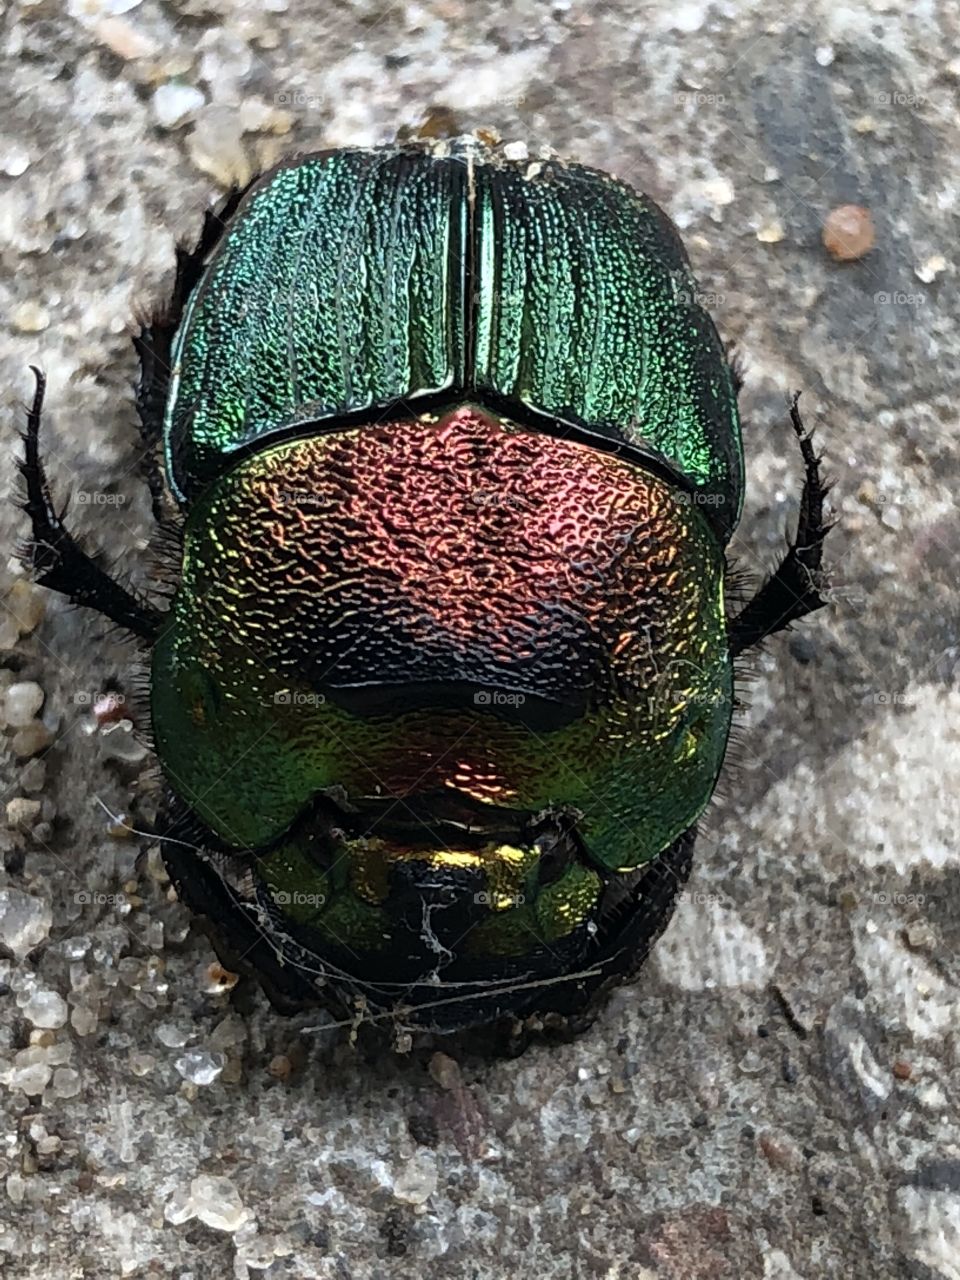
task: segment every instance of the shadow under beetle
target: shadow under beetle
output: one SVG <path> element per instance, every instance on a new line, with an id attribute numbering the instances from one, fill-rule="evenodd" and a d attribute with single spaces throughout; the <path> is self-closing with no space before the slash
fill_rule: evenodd
<path id="1" fill-rule="evenodd" d="M 744 485 L 736 374 L 698 295 L 675 227 L 653 201 L 604 174 L 551 159 L 515 162 L 471 139 L 310 154 L 278 166 L 207 214 L 197 247 L 179 251 L 172 300 L 134 339 L 142 366 L 137 397 L 156 517 L 179 530 L 177 588 L 165 612 L 111 579 L 69 534 L 53 504 L 38 451 L 43 375 L 29 415 L 23 464 L 36 580 L 109 617 L 150 647 L 151 730 L 167 788 L 162 853 L 180 897 L 204 918 L 224 962 L 257 974 L 274 1001 L 288 1010 L 322 1002 L 344 1017 L 444 1032 L 485 1024 L 579 1027 L 605 990 L 634 973 L 665 926 L 690 868 L 697 825 L 721 771 L 734 703 L 733 662 L 740 653 L 823 605 L 824 486 L 794 399 L 791 413 L 805 471 L 796 536 L 775 573 L 740 612 L 727 617 L 725 547 L 739 520 Z"/>

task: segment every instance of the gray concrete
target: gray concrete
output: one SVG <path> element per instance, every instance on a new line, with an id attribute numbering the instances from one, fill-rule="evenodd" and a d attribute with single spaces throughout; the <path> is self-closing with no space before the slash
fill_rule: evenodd
<path id="1" fill-rule="evenodd" d="M 131 648 L 4 569 L 1 768 L 6 819 L 0 933 L 10 951 L 0 995 L 0 1259 L 20 1278 L 492 1276 L 796 1280 L 960 1277 L 957 991 L 960 696 L 957 691 L 957 305 L 956 301 L 958 20 L 954 7 L 897 0 L 692 3 L 339 3 L 238 0 L 11 0 L 4 17 L 0 98 L 0 393 L 9 465 L 35 360 L 50 376 L 46 444 L 58 493 L 72 496 L 72 520 L 127 573 L 142 574 L 150 526 L 147 496 L 137 477 L 129 318 L 166 289 L 175 235 L 193 235 L 202 208 L 225 183 L 291 149 L 383 140 L 433 109 L 616 172 L 658 197 L 681 226 L 711 311 L 744 354 L 749 501 L 735 550 L 751 573 L 772 565 L 793 512 L 799 471 L 785 414 L 785 392 L 799 386 L 835 479 L 834 607 L 754 661 L 749 700 L 685 903 L 637 985 L 622 990 L 579 1042 L 500 1063 L 432 1058 L 430 1045 L 371 1063 L 309 1018 L 281 1019 L 257 992 L 217 992 L 207 970 L 213 954 L 169 895 L 147 841 L 117 838 L 103 809 L 149 815 L 153 781 L 122 728 L 91 734 L 90 698 L 111 681 L 129 691 Z M 826 213 L 849 201 L 872 210 L 877 247 L 859 263 L 834 262 L 819 242 Z M 5 549 L 25 526 L 9 503 L 0 514 Z M 43 688 L 42 727 L 31 720 L 31 681 Z"/>

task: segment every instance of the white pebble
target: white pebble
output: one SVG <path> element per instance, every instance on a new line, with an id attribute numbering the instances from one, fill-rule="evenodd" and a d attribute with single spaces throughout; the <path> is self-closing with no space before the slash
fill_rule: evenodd
<path id="1" fill-rule="evenodd" d="M 190 120 L 205 103 L 204 94 L 193 86 L 171 82 L 160 86 L 155 92 L 151 102 L 152 114 L 157 124 L 163 129 L 174 129 Z"/>
<path id="2" fill-rule="evenodd" d="M 80 1092 L 81 1080 L 78 1072 L 71 1068 L 65 1067 L 59 1067 L 53 1072 L 52 1086 L 54 1093 L 60 1097 L 74 1097 Z"/>
<path id="3" fill-rule="evenodd" d="M 25 172 L 31 162 L 29 153 L 20 146 L 15 145 L 0 156 L 0 170 L 6 175 L 12 177 L 19 177 Z"/>
<path id="4" fill-rule="evenodd" d="M 40 333 L 49 327 L 50 320 L 49 313 L 37 303 L 28 300 L 15 309 L 12 316 L 12 327 L 22 333 Z"/>
<path id="5" fill-rule="evenodd" d="M 8 826 L 12 828 L 30 828 L 39 817 L 41 809 L 41 802 L 23 797 L 15 797 L 6 804 L 6 817 Z"/>
<path id="6" fill-rule="evenodd" d="M 424 1204 L 437 1189 L 438 1174 L 436 1160 L 432 1153 L 415 1154 L 408 1160 L 395 1180 L 393 1191 L 398 1200 L 415 1205 Z"/>
<path id="7" fill-rule="evenodd" d="M 31 681 L 11 683 L 6 693 L 3 706 L 3 717 L 7 726 L 18 728 L 30 724 L 42 706 L 44 699 L 44 692 L 40 685 Z"/>
<path id="8" fill-rule="evenodd" d="M 195 1217 L 212 1229 L 234 1233 L 247 1223 L 250 1217 L 233 1182 L 227 1177 L 202 1175 L 193 1179 L 189 1186 L 178 1188 L 165 1207 L 164 1216 L 168 1222 L 178 1225 Z"/>
<path id="9" fill-rule="evenodd" d="M 18 889 L 9 888 L 0 890 L 0 940 L 20 961 L 48 936 L 52 923 L 52 913 L 50 905 L 47 901 L 34 897 Z"/>
<path id="10" fill-rule="evenodd" d="M 222 1072 L 225 1062 L 224 1054 L 212 1054 L 204 1050 L 191 1050 L 176 1060 L 175 1067 L 182 1077 L 190 1083 L 201 1086 L 211 1085 Z"/>
<path id="11" fill-rule="evenodd" d="M 54 991 L 40 989 L 33 992 L 22 1009 L 24 1015 L 36 1028 L 53 1029 L 61 1027 L 67 1022 L 68 1008 L 64 999 Z"/>

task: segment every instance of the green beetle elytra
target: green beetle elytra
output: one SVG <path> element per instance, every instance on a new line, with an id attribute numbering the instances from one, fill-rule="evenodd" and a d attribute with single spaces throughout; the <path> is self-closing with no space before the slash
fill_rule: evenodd
<path id="1" fill-rule="evenodd" d="M 797 534 L 776 572 L 734 617 L 724 604 L 725 548 L 739 520 L 744 485 L 736 374 L 703 307 L 676 229 L 654 202 L 607 175 L 553 159 L 515 161 L 469 138 L 307 154 L 266 173 L 207 216 L 196 249 L 179 251 L 172 301 L 135 338 L 141 364 L 138 400 L 157 520 L 179 531 L 177 589 L 164 611 L 111 579 L 76 544 L 55 512 L 38 452 L 43 380 L 39 373 L 23 464 L 36 579 L 131 630 L 150 650 L 151 729 L 168 793 L 160 834 L 167 868 L 181 898 L 204 918 L 225 963 L 252 971 L 283 1008 L 323 1003 L 344 1017 L 444 1032 L 487 1023 L 581 1026 L 605 989 L 633 973 L 665 926 L 690 865 L 696 830 L 722 767 L 734 701 L 733 660 L 747 648 L 823 605 L 824 490 L 813 448 L 792 406 L 805 471 Z"/>

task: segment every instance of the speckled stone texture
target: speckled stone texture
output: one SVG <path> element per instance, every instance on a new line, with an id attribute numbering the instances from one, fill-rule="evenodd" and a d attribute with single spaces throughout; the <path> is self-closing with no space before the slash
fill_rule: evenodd
<path id="1" fill-rule="evenodd" d="M 50 377 L 45 442 L 58 495 L 71 498 L 71 521 L 135 580 L 145 572 L 150 502 L 137 474 L 130 316 L 166 290 L 176 236 L 191 236 L 222 185 L 292 149 L 380 141 L 432 113 L 612 170 L 657 197 L 681 226 L 710 311 L 744 355 L 748 504 L 734 551 L 750 574 L 772 565 L 793 515 L 800 474 L 784 400 L 794 387 L 827 455 L 841 527 L 830 538 L 834 607 L 755 658 L 737 742 L 680 911 L 637 984 L 619 992 L 581 1040 L 491 1064 L 450 1043 L 372 1057 L 312 1016 L 283 1020 L 256 991 L 211 967 L 212 952 L 170 895 L 150 840 L 129 837 L 105 810 L 143 825 L 156 802 L 149 757 L 127 730 L 133 649 L 97 621 L 28 586 L 7 558 L 25 523 L 9 502 L 1 512 L 5 605 L 0 614 L 3 802 L 0 961 L 0 1259 L 23 1280 L 169 1276 L 184 1280 L 449 1276 L 698 1280 L 956 1280 L 960 1275 L 960 1152 L 957 989 L 960 694 L 957 690 L 957 224 L 960 25 L 954 5 L 823 0 L 559 3 L 201 0 L 10 0 L 0 21 L 0 389 L 8 475 L 35 360 Z M 827 214 L 849 203 L 870 210 L 877 244 L 863 259 L 839 261 L 821 243 Z"/>

